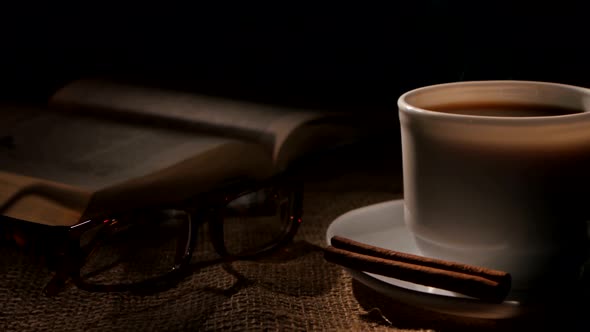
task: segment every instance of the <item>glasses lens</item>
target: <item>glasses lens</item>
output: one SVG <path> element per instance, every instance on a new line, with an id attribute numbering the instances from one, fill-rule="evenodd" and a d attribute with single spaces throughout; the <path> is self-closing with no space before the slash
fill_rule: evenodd
<path id="1" fill-rule="evenodd" d="M 223 227 L 225 247 L 229 255 L 241 256 L 254 254 L 271 248 L 283 239 L 292 225 L 292 218 L 290 209 L 291 201 L 289 194 L 285 191 L 273 189 L 262 189 L 257 191 L 244 194 L 230 202 L 223 211 Z"/>
<path id="2" fill-rule="evenodd" d="M 112 220 L 93 232 L 86 235 L 83 241 L 88 243 L 93 248 L 81 270 L 82 281 L 91 284 L 111 285 L 124 284 L 131 284 L 162 276 L 170 272 L 184 255 L 187 250 L 190 237 L 190 218 L 183 212 L 169 210 L 148 215 L 136 216 L 118 220 Z"/>

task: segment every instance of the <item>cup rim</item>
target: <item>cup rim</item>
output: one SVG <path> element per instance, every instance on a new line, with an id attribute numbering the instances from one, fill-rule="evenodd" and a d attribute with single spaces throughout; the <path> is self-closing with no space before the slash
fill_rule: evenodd
<path id="1" fill-rule="evenodd" d="M 550 122 L 554 124 L 559 123 L 565 123 L 579 120 L 580 117 L 590 117 L 590 89 L 573 85 L 558 83 L 538 81 L 514 80 L 482 80 L 480 81 L 465 81 L 444 83 L 426 86 L 407 91 L 400 96 L 397 101 L 399 112 L 409 115 L 420 116 L 426 118 L 439 119 L 443 119 L 483 123 L 523 124 L 528 123 L 541 123 Z M 516 86 L 518 85 L 531 87 L 535 86 L 561 88 L 571 90 L 580 94 L 580 97 L 587 96 L 589 100 L 588 107 L 584 112 L 561 115 L 517 117 L 470 115 L 438 112 L 415 106 L 408 103 L 407 99 L 415 95 L 432 91 L 460 86 L 493 86 L 496 85 L 509 85 Z"/>

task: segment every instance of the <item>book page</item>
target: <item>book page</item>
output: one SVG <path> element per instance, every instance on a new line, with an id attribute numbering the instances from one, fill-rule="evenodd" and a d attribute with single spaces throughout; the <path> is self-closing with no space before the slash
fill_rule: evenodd
<path id="1" fill-rule="evenodd" d="M 249 144 L 225 138 L 208 136 L 194 132 L 135 124 L 29 108 L 0 106 L 0 213 L 15 218 L 53 225 L 72 225 L 79 221 L 77 218 L 131 208 L 141 208 L 146 205 L 171 204 L 229 181 L 247 177 L 261 178 L 272 175 L 272 161 L 259 145 Z"/>
<path id="2" fill-rule="evenodd" d="M 93 191 L 112 186 L 132 178 L 143 176 L 170 166 L 208 150 L 232 142 L 228 139 L 201 135 L 196 133 L 157 127 L 140 126 L 125 122 L 119 122 L 88 117 L 78 117 L 38 109 L 0 107 L 0 137 L 6 144 L 0 145 L 0 170 L 47 180 Z"/>
<path id="3" fill-rule="evenodd" d="M 195 129 L 207 131 L 220 135 L 252 140 L 262 144 L 272 153 L 276 152 L 276 138 L 280 135 L 286 135 L 285 130 L 290 130 L 310 119 L 323 115 L 317 112 L 294 110 L 194 94 L 133 85 L 110 81 L 86 79 L 73 82 L 56 92 L 50 101 L 50 105 L 64 107 L 74 111 L 94 112 L 101 116 L 109 115 L 128 117 L 132 116 L 148 118 L 161 124 L 184 126 L 193 125 Z"/>
<path id="4" fill-rule="evenodd" d="M 334 113 L 319 117 L 311 115 L 297 114 L 293 117 L 285 116 L 282 121 L 278 121 L 273 124 L 273 131 L 277 133 L 275 143 L 273 154 L 273 158 L 278 169 L 284 169 L 288 167 L 290 163 L 308 154 L 335 147 L 348 143 L 357 139 L 359 134 L 363 129 L 359 122 L 353 121 L 350 115 L 342 113 Z"/>
<path id="5" fill-rule="evenodd" d="M 55 225 L 70 225 L 77 222 L 77 217 L 84 216 L 88 209 L 95 214 L 110 210 L 140 207 L 144 204 L 174 203 L 170 200 L 181 199 L 239 177 L 263 177 L 271 175 L 272 164 L 269 156 L 258 145 L 248 144 L 225 138 L 208 136 L 190 131 L 148 126 L 91 117 L 78 116 L 41 109 L 0 106 L 0 213 L 20 219 Z"/>
<path id="6" fill-rule="evenodd" d="M 56 92 L 50 101 L 50 105 L 75 113 L 91 114 L 97 117 L 108 117 L 123 118 L 127 121 L 142 121 L 157 125 L 179 128 L 250 141 L 260 144 L 266 149 L 272 158 L 277 171 L 285 170 L 295 160 L 300 159 L 310 153 L 316 153 L 322 150 L 344 145 L 358 139 L 362 132 L 366 133 L 375 128 L 374 123 L 382 125 L 378 118 L 344 112 L 323 112 L 307 110 L 299 110 L 205 96 L 189 93 L 117 82 L 111 80 L 86 79 L 73 82 Z"/>
<path id="7" fill-rule="evenodd" d="M 0 214 L 17 219 L 57 226 L 69 226 L 78 223 L 91 198 L 91 193 L 76 188 L 61 184 L 35 178 L 0 171 Z"/>

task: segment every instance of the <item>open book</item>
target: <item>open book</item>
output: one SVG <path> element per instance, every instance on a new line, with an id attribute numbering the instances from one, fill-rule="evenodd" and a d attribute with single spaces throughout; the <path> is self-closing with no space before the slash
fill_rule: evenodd
<path id="1" fill-rule="evenodd" d="M 45 109 L 17 106 L 3 106 L 0 110 L 0 214 L 18 219 L 51 225 L 68 226 L 109 212 L 162 204 L 172 204 L 230 182 L 242 179 L 264 179 L 286 170 L 294 162 L 314 152 L 356 141 L 364 132 L 362 122 L 347 115 L 284 109 L 174 91 L 102 80 L 80 80 L 68 84 L 53 95 Z"/>

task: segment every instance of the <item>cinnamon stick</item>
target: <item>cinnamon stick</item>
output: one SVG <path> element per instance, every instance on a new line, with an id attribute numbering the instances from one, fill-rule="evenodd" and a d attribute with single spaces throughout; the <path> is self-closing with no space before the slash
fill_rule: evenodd
<path id="1" fill-rule="evenodd" d="M 476 276 L 480 276 L 484 278 L 497 281 L 501 283 L 511 283 L 511 277 L 509 273 L 488 268 L 432 258 L 395 251 L 373 246 L 346 238 L 338 236 L 333 236 L 330 243 L 333 247 L 361 254 L 388 259 L 445 270 L 468 274 Z"/>
<path id="2" fill-rule="evenodd" d="M 485 268 L 403 253 L 372 246 L 341 237 L 335 237 L 331 239 L 332 246 L 325 248 L 324 256 L 326 260 L 349 268 L 382 275 L 427 286 L 438 288 L 455 292 L 468 296 L 491 302 L 502 302 L 509 293 L 511 285 L 511 277 L 509 273 Z"/>

